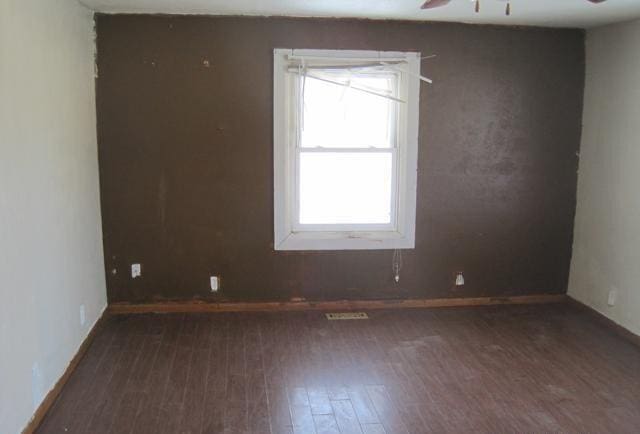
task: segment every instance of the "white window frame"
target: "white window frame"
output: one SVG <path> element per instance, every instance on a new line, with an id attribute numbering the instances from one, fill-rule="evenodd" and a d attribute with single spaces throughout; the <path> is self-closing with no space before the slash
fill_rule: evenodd
<path id="1" fill-rule="evenodd" d="M 274 49 L 274 250 L 349 250 L 372 249 L 406 249 L 415 247 L 415 230 L 419 104 L 420 80 L 420 52 L 394 52 L 339 50 Z M 335 62 L 356 64 L 366 62 L 387 62 L 394 65 L 394 72 L 398 74 L 398 97 L 403 103 L 396 103 L 397 110 L 395 161 L 394 183 L 391 225 L 300 225 L 296 222 L 298 214 L 298 166 L 297 157 L 298 135 L 296 118 L 297 104 L 294 92 L 298 75 L 289 71 L 293 59 L 304 58 L 306 64 Z M 342 149 L 330 149 L 339 153 Z M 386 148 L 380 151 L 390 151 Z"/>

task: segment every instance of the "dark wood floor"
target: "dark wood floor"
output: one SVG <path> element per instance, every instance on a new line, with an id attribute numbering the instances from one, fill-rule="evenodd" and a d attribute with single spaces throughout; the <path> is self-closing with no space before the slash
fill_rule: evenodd
<path id="1" fill-rule="evenodd" d="M 39 433 L 340 433 L 519 432 L 640 433 L 640 350 L 603 328 L 582 312 L 566 305 L 550 305 L 416 310 L 371 311 L 369 320 L 327 321 L 320 312 L 290 313 L 154 314 L 110 317 L 39 429 Z"/>

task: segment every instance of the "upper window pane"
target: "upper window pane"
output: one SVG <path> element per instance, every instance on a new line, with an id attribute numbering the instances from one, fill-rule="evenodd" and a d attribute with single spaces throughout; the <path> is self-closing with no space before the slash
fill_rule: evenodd
<path id="1" fill-rule="evenodd" d="M 394 146 L 395 112 L 396 102 L 390 99 L 364 92 L 355 88 L 365 89 L 381 95 L 395 96 L 396 76 L 392 74 L 373 73 L 359 74 L 342 71 L 334 72 L 311 70 L 310 74 L 320 78 L 342 83 L 349 83 L 353 88 L 331 83 L 307 76 L 304 80 L 303 90 L 304 96 L 303 118 L 301 122 L 301 147 L 306 148 L 315 147 L 338 148 L 389 148 Z"/>

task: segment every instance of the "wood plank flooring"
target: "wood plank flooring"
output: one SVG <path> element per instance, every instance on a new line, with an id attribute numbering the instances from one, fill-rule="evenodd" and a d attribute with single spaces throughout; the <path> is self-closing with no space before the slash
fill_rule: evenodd
<path id="1" fill-rule="evenodd" d="M 369 311 L 370 320 L 327 321 L 322 312 L 153 314 L 110 316 L 37 432 L 42 433 L 256 433 L 375 434 L 408 433 L 513 432 L 640 433 L 640 349 L 614 335 L 581 311 L 569 305 L 542 305 L 413 310 Z"/>

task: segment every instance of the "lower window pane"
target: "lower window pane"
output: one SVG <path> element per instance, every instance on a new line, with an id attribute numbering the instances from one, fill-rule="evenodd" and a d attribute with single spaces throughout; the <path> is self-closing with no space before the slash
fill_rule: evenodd
<path id="1" fill-rule="evenodd" d="M 300 224 L 391 224 L 392 176 L 393 157 L 391 152 L 377 153 L 323 153 L 300 152 L 299 219 Z"/>

